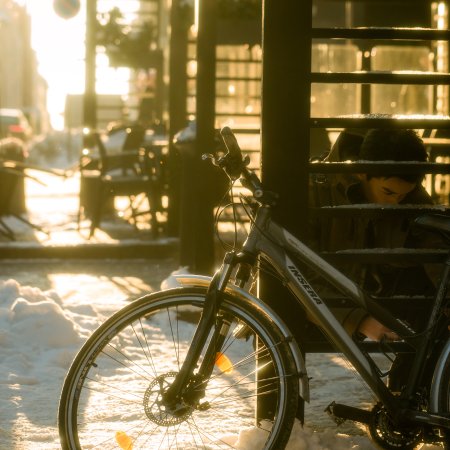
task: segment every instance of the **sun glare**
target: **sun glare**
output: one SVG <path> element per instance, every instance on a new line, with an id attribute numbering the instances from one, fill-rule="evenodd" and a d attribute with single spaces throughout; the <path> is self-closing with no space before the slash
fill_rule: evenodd
<path id="1" fill-rule="evenodd" d="M 65 19 L 58 16 L 53 7 L 53 0 L 15 0 L 20 4 L 25 5 L 31 17 L 32 29 L 32 46 L 36 52 L 39 72 L 48 84 L 48 92 L 47 103 L 52 125 L 56 129 L 62 129 L 64 124 L 64 107 L 67 94 L 82 94 L 84 90 L 85 71 L 84 67 L 85 47 L 85 0 L 81 0 L 81 8 L 77 15 L 69 19 Z M 126 95 L 129 89 L 129 70 L 124 68 L 116 69 L 108 67 L 108 59 L 103 55 L 99 55 L 97 59 L 97 79 L 102 81 L 97 84 L 97 93 Z M 110 2 L 108 6 L 113 7 L 115 2 Z"/>

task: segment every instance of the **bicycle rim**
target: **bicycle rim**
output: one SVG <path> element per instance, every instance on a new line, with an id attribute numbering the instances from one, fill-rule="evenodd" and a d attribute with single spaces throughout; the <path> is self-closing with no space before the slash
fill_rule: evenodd
<path id="1" fill-rule="evenodd" d="M 267 449 L 282 448 L 286 445 L 295 416 L 298 396 L 298 379 L 288 346 L 270 320 L 244 300 L 226 297 L 220 311 L 233 319 L 210 378 L 197 386 L 205 392 L 197 405 L 172 414 L 161 405 L 161 393 L 170 385 L 184 358 L 203 307 L 205 290 L 181 289 L 147 296 L 131 304 L 105 322 L 84 345 L 70 369 L 62 391 L 59 413 L 60 440 L 65 449 L 95 448 L 108 449 L 198 449 L 246 448 L 237 440 L 240 429 L 251 435 L 251 449 Z M 273 411 L 268 420 L 256 420 L 257 402 L 270 398 Z M 268 366 L 272 374 L 257 385 L 256 380 Z"/>
<path id="2" fill-rule="evenodd" d="M 439 388 L 439 402 L 438 411 L 441 413 L 450 413 L 450 357 L 445 363 L 443 367 L 443 371 L 441 381 Z"/>

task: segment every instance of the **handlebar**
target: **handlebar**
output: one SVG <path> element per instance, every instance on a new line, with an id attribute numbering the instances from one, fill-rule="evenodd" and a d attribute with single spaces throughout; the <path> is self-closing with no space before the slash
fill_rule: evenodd
<path id="1" fill-rule="evenodd" d="M 232 131 L 229 127 L 223 127 L 220 131 L 220 136 L 227 152 L 224 156 L 217 161 L 219 166 L 223 169 L 231 180 L 234 181 L 241 177 L 249 162 L 248 158 L 244 159 L 240 148 L 236 138 Z"/>
<path id="2" fill-rule="evenodd" d="M 220 131 L 220 136 L 227 152 L 224 156 L 218 158 L 212 157 L 213 163 L 221 168 L 226 173 L 230 180 L 235 181 L 240 178 L 242 185 L 251 191 L 255 199 L 259 202 L 263 204 L 274 206 L 276 202 L 277 195 L 264 189 L 263 185 L 256 174 L 247 168 L 250 161 L 248 157 L 243 157 L 241 149 L 233 132 L 229 127 L 223 127 Z"/>

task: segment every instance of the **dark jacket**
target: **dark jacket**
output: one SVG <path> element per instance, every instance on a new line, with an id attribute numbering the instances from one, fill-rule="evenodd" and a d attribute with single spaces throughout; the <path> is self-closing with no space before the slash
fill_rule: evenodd
<path id="1" fill-rule="evenodd" d="M 388 215 L 374 219 L 367 218 L 356 209 L 354 213 L 327 218 L 311 218 L 310 235 L 310 244 L 316 251 L 336 251 L 348 249 L 379 248 L 430 248 L 430 236 L 410 227 L 411 219 L 396 215 Z M 433 284 L 423 267 L 410 264 L 397 265 L 385 264 L 365 264 L 355 261 L 354 263 L 342 264 L 336 267 L 368 292 L 382 296 L 423 294 L 433 289 Z M 363 195 L 360 178 L 353 174 L 313 175 L 310 184 L 310 207 L 350 205 L 360 205 L 362 209 L 368 204 Z M 367 313 L 360 308 L 340 308 L 334 311 L 350 334 L 354 333 Z M 430 205 L 434 202 L 422 186 L 418 186 L 404 198 L 400 204 Z M 340 161 L 339 147 L 335 146 L 326 159 L 328 161 Z M 328 292 L 329 286 L 320 285 L 315 287 L 321 293 Z"/>

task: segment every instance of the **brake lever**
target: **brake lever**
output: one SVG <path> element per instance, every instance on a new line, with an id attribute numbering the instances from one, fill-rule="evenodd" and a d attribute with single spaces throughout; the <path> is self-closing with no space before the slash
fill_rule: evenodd
<path id="1" fill-rule="evenodd" d="M 219 166 L 218 160 L 214 155 L 209 153 L 205 153 L 204 155 L 203 153 L 201 157 L 203 161 L 210 160 L 211 160 L 212 164 L 216 166 Z"/>
<path id="2" fill-rule="evenodd" d="M 238 179 L 241 174 L 243 169 L 250 163 L 250 159 L 247 154 L 241 161 L 236 161 L 230 153 L 217 157 L 212 154 L 208 153 L 202 155 L 202 160 L 211 160 L 212 164 L 221 168 L 227 174 L 230 179 L 234 181 Z"/>

